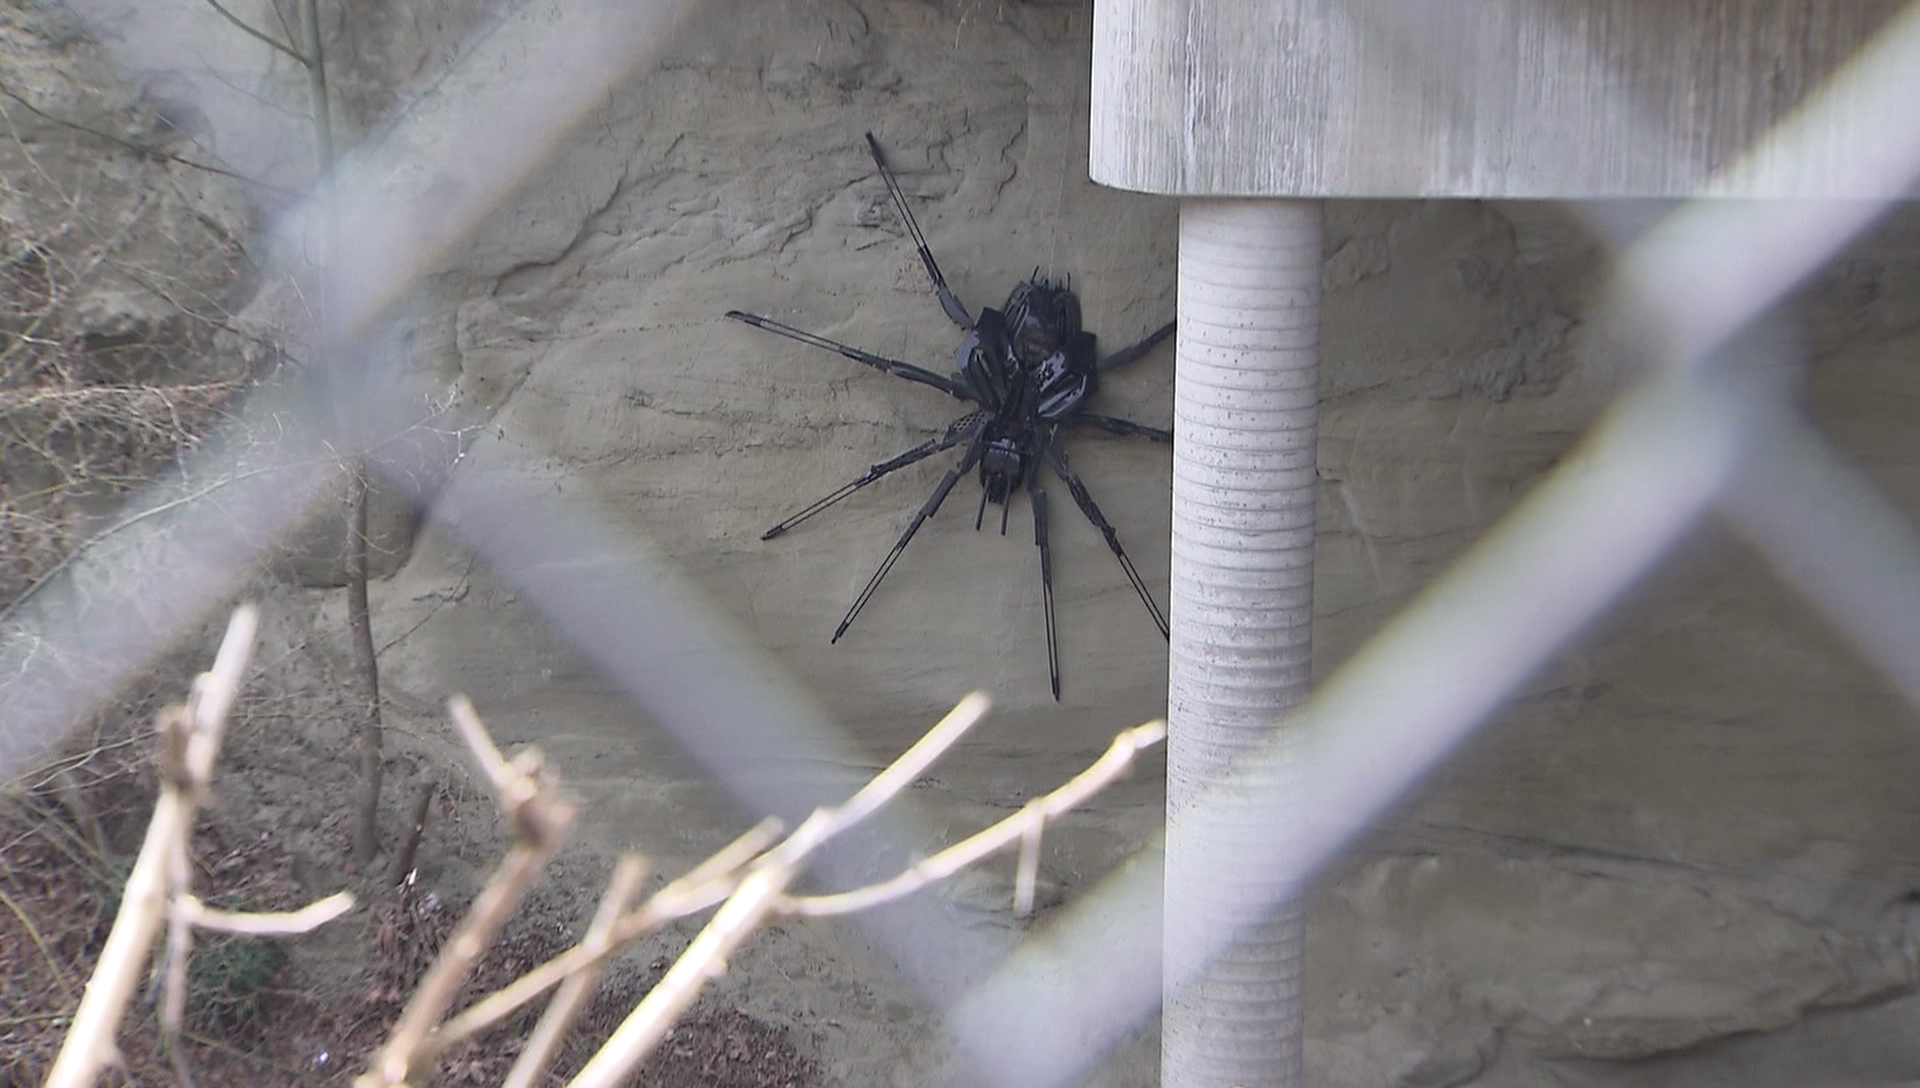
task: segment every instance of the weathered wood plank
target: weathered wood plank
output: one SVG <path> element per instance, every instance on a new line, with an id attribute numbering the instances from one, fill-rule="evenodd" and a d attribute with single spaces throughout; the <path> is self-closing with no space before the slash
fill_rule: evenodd
<path id="1" fill-rule="evenodd" d="M 1920 118 L 1920 95 L 1894 115 L 1862 96 L 1840 96 L 1834 116 L 1815 126 L 1803 152 L 1787 155 L 1764 149 L 1734 171 L 1728 167 L 1900 13 L 1900 0 L 1229 0 L 1100 0 L 1096 12 L 1091 155 L 1094 180 L 1120 187 L 1164 193 L 1227 195 L 1579 198 L 1696 195 L 1863 197 L 1888 195 L 1878 177 L 1840 153 L 1883 141 L 1882 125 Z"/>

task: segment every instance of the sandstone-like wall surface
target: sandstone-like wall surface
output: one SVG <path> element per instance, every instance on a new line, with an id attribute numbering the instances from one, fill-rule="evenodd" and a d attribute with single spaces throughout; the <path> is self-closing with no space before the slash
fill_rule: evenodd
<path id="1" fill-rule="evenodd" d="M 1089 185 L 1084 172 L 1088 13 L 1077 6 L 900 3 L 721 5 L 692 15 L 665 59 L 610 99 L 468 253 L 440 346 L 465 395 L 498 408 L 465 469 L 536 479 L 667 554 L 880 758 L 968 687 L 996 693 L 998 722 L 941 771 L 931 807 L 954 820 L 983 819 L 1060 778 L 1117 727 L 1163 710 L 1165 649 L 1093 530 L 1059 503 L 1054 516 L 1064 699 L 1047 698 L 1038 565 L 1023 509 L 1006 536 L 971 531 L 971 484 L 921 533 L 845 639 L 828 645 L 833 626 L 944 470 L 938 459 L 894 475 L 772 542 L 758 534 L 798 506 L 937 432 L 957 411 L 936 393 L 721 319 L 734 306 L 940 370 L 954 342 L 860 139 L 880 137 L 957 293 L 978 308 L 1033 271 L 1074 278 L 1091 329 L 1117 345 L 1172 314 L 1173 206 Z M 1662 1055 L 1708 1053 L 1752 1032 L 1832 1048 L 1831 1010 L 1897 1000 L 1912 987 L 1906 916 L 1919 872 L 1910 784 L 1920 767 L 1916 716 L 1743 546 L 1709 525 L 1401 810 L 1323 891 L 1315 917 L 1309 1029 L 1318 1084 L 1539 1084 L 1545 1063 L 1570 1083 L 1630 1083 Z M 1605 252 L 1567 211 L 1541 206 L 1342 203 L 1330 205 L 1318 647 L 1330 670 L 1552 468 L 1635 365 L 1589 329 Z M 489 578 L 450 534 L 430 527 L 414 560 L 382 594 L 384 623 L 411 633 L 388 653 L 393 681 L 424 696 L 459 687 L 521 712 L 529 736 L 557 729 L 612 808 L 641 821 L 700 811 L 667 750 L 578 651 L 556 642 L 533 602 Z M 1804 300 L 1814 361 L 1809 408 L 1908 510 L 1920 509 L 1920 459 L 1909 424 L 1920 404 L 1914 219 L 1895 215 Z M 1091 435 L 1073 440 L 1074 460 L 1152 584 L 1164 594 L 1170 462 L 1163 446 Z M 1063 833 L 1058 876 L 1068 897 L 1153 829 L 1154 798 L 1135 789 Z M 1165 348 L 1106 383 L 1102 410 L 1167 424 L 1172 360 Z M 1910 1070 L 1914 1055 L 1887 1038 L 1861 1072 Z M 1146 1046 L 1119 1080 L 1144 1084 Z"/>

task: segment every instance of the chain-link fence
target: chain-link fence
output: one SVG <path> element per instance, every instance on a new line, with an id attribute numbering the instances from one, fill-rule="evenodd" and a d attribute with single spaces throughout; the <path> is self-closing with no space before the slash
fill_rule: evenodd
<path id="1" fill-rule="evenodd" d="M 1909 521 L 1793 405 L 1796 353 L 1774 305 L 1885 211 L 1886 201 L 1677 203 L 1651 229 L 1626 231 L 1600 210 L 1580 214 L 1617 245 L 1608 314 L 1652 364 L 1540 487 L 1321 687 L 1304 710 L 1321 740 L 1305 773 L 1311 796 L 1275 789 L 1272 768 L 1255 758 L 1224 788 L 1262 796 L 1274 817 L 1310 828 L 1303 854 L 1230 860 L 1268 873 L 1275 902 L 1293 892 L 1662 558 L 1700 520 L 1717 515 L 1765 555 L 1780 578 L 1820 609 L 1913 705 L 1920 708 L 1920 540 Z M 283 252 L 324 269 L 330 316 L 322 337 L 336 356 L 366 359 L 370 332 L 501 199 L 559 147 L 574 123 L 671 36 L 683 3 L 580 3 L 526 3 L 501 15 L 323 190 L 287 210 L 276 227 Z M 162 531 L 136 526 L 91 545 L 61 578 L 15 608 L 0 659 L 8 707 L 0 779 L 55 743 L 69 723 L 229 598 L 260 552 L 301 518 L 334 472 L 328 451 L 412 426 L 426 392 L 400 397 L 370 363 L 330 375 L 331 388 L 246 406 L 233 438 L 195 451 L 186 480 L 229 479 L 216 504 L 181 502 Z M 846 741 L 747 633 L 735 630 L 642 542 L 564 494 L 463 475 L 454 456 L 439 471 L 401 475 L 478 555 L 535 599 L 555 626 L 752 808 L 793 817 L 845 791 L 843 777 L 782 775 L 746 753 L 840 752 Z M 1006 1083 L 1057 1083 L 1151 1017 L 1160 999 L 1159 874 L 1144 867 L 1114 876 L 975 986 L 953 1013 L 964 1047 Z M 1913 5 L 1730 171 L 1833 151 L 1821 139 L 1840 109 L 1877 118 L 1880 137 L 1826 167 L 1878 191 L 1902 192 L 1920 173 L 1920 5 Z M 985 955 L 967 936 L 927 913 L 888 913 L 872 920 L 887 945 L 930 992 L 941 988 L 954 960 Z M 347 425 L 326 436 L 282 421 L 315 417 L 313 404 L 330 403 Z M 571 572 L 590 556 L 623 555 L 619 575 L 590 583 Z M 259 472 L 257 435 L 284 431 L 275 472 Z M 926 840 L 909 815 L 887 830 L 903 852 Z M 92 0 L 79 6 L 107 26 L 127 15 Z M 1204 836 L 1209 810 L 1203 804 L 1187 815 Z M 675 646 L 708 648 L 692 666 Z M 141 40 L 119 42 L 136 68 Z M 152 508 L 190 496 L 148 496 Z"/>

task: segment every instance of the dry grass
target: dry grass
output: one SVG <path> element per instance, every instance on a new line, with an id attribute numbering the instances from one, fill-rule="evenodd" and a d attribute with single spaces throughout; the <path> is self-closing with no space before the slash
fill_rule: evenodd
<path id="1" fill-rule="evenodd" d="M 12 602 L 66 557 L 131 489 L 156 478 L 200 443 L 224 417 L 235 397 L 259 376 L 258 365 L 220 344 L 230 325 L 223 294 L 248 274 L 239 245 L 197 246 L 193 253 L 155 260 L 178 228 L 162 198 L 166 179 L 159 163 L 143 163 L 134 186 L 109 178 L 71 176 L 75 162 L 91 162 L 85 135 L 61 131 L 68 143 L 56 147 L 20 136 L 14 110 L 0 110 L 0 163 L 9 167 L 0 186 L 0 603 Z"/>

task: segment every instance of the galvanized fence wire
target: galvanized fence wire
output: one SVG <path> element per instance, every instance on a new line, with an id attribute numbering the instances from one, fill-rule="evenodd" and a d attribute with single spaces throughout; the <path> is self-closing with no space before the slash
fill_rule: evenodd
<path id="1" fill-rule="evenodd" d="M 1907 518 L 1790 405 L 1792 377 L 1800 365 L 1772 307 L 1884 211 L 1889 201 L 1686 202 L 1624 247 L 1614 266 L 1609 317 L 1634 332 L 1650 368 L 1536 490 L 1327 681 L 1301 709 L 1317 740 L 1304 768 L 1258 752 L 1219 787 L 1260 798 L 1278 825 L 1305 829 L 1267 854 L 1219 861 L 1266 874 L 1272 903 L 1283 901 L 1639 579 L 1700 519 L 1715 513 L 1739 531 L 1915 706 L 1920 708 L 1920 538 Z M 280 230 L 310 251 L 338 223 L 326 280 L 333 345 L 344 358 L 503 195 L 554 152 L 572 122 L 656 51 L 687 4 L 578 1 L 517 6 L 322 191 L 289 212 Z M 566 636 L 688 747 L 750 808 L 793 816 L 846 793 L 844 775 L 795 781 L 782 758 L 851 748 L 810 696 L 648 549 L 587 504 L 454 467 L 448 484 L 420 497 L 505 578 L 519 582 Z M 387 432 L 413 410 L 414 399 L 337 382 L 332 403 L 366 406 L 345 435 L 289 442 L 279 473 L 252 472 L 233 443 L 211 443 L 189 464 L 191 480 L 236 479 L 216 507 L 185 503 L 164 531 L 135 526 L 80 557 L 58 593 L 40 593 L 12 613 L 0 667 L 8 708 L 0 743 L 0 778 L 12 778 L 82 714 L 227 599 L 256 559 L 321 492 L 334 443 Z M 994 1084 L 1063 1083 L 1151 1017 L 1163 991 L 1232 939 L 1233 933 L 1178 933 L 1170 980 L 1162 975 L 1159 874 L 1144 866 L 1112 876 L 953 1003 L 951 1021 L 965 1053 Z M 1882 134 L 1842 166 L 1886 193 L 1906 190 L 1920 170 L 1920 7 L 1914 4 L 1729 172 L 1809 153 L 1836 110 L 1872 111 Z M 936 1000 L 998 953 L 936 912 L 906 907 L 869 920 L 910 976 Z M 238 427 L 253 434 L 319 403 L 257 403 L 245 408 Z M 929 840 L 908 806 L 886 830 L 889 849 L 909 853 Z M 121 41 L 122 59 L 134 68 L 158 68 L 137 38 Z M 1174 816 L 1204 837 L 1212 813 L 1204 802 Z M 84 0 L 82 13 L 105 17 L 105 0 Z M 111 604 L 72 587 L 111 588 Z M 1309 795 L 1276 787 L 1281 781 L 1312 783 Z M 149 16 L 192 0 L 154 0 Z M 580 569 L 613 574 L 585 586 Z M 1373 4 L 1388 27 L 1393 5 Z"/>

